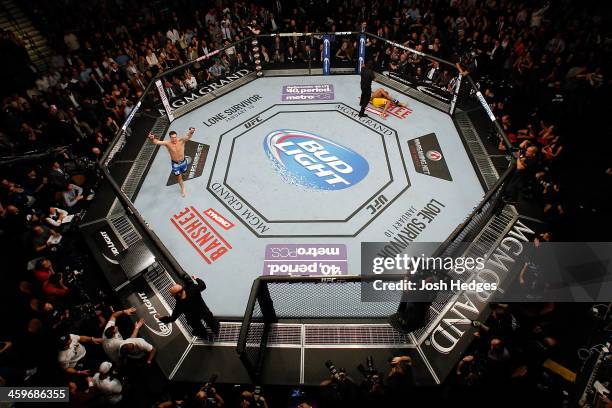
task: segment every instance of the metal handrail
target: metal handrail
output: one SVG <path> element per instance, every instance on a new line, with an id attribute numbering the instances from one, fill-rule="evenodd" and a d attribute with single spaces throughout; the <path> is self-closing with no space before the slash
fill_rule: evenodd
<path id="1" fill-rule="evenodd" d="M 21 38 L 24 38 L 28 44 L 30 50 L 32 50 L 36 53 L 38 57 L 44 60 L 44 57 L 28 33 L 23 29 L 19 23 L 14 17 L 11 12 L 7 9 L 4 3 L 0 2 L 0 6 L 8 19 L 10 20 L 16 29 L 16 31 L 20 34 Z"/>

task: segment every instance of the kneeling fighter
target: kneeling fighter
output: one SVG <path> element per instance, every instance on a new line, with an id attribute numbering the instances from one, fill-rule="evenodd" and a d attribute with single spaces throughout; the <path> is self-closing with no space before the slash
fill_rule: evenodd
<path id="1" fill-rule="evenodd" d="M 387 116 L 386 111 L 391 107 L 395 106 L 408 107 L 405 103 L 400 102 L 396 99 L 393 99 L 387 91 L 382 88 L 379 88 L 372 92 L 370 99 L 370 103 L 374 106 L 378 108 L 384 107 L 383 111 L 381 115 L 385 120 Z"/>

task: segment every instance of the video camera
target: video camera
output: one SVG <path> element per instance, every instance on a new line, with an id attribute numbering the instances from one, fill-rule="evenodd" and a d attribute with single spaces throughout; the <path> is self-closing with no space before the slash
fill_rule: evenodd
<path id="1" fill-rule="evenodd" d="M 217 406 L 216 392 L 214 386 L 218 376 L 214 373 L 204 385 L 201 389 L 206 395 L 205 399 L 204 406 L 208 407 L 212 407 Z"/>
<path id="2" fill-rule="evenodd" d="M 371 387 L 376 384 L 381 382 L 380 372 L 375 368 L 374 361 L 372 356 L 368 356 L 366 359 L 366 366 L 360 363 L 357 367 L 358 371 L 365 377 L 364 383 Z"/>
<path id="3" fill-rule="evenodd" d="M 346 370 L 343 368 L 338 369 L 333 363 L 332 360 L 326 360 L 325 365 L 328 369 L 330 373 L 332 378 L 336 381 L 343 381 L 346 377 Z"/>
<path id="4" fill-rule="evenodd" d="M 252 392 L 244 389 L 239 385 L 236 385 L 234 388 L 235 392 L 241 397 L 243 401 L 247 402 L 249 407 L 254 407 L 261 408 L 265 406 L 262 397 L 262 391 L 261 386 L 257 385 L 254 388 Z"/>

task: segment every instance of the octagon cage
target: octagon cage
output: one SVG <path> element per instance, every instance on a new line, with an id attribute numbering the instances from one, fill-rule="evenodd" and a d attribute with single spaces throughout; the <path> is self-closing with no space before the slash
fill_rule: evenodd
<path id="1" fill-rule="evenodd" d="M 237 88 L 262 76 L 297 76 L 359 74 L 364 60 L 375 60 L 376 81 L 384 85 L 449 115 L 453 120 L 478 176 L 486 192 L 482 200 L 436 251 L 432 256 L 487 256 L 504 230 L 490 225 L 508 209 L 501 200 L 505 185 L 509 180 L 515 167 L 511 146 L 501 126 L 482 95 L 479 83 L 459 66 L 445 60 L 365 32 L 332 32 L 328 33 L 289 33 L 252 35 L 153 77 L 99 163 L 103 175 L 114 192 L 116 199 L 106 218 L 116 227 L 127 250 L 145 239 L 157 253 L 157 265 L 176 277 L 189 277 L 132 203 L 155 153 L 155 145 L 147 142 L 148 132 L 163 136 L 172 121 Z M 388 322 L 388 317 L 406 305 L 398 301 L 362 303 L 360 285 L 365 278 L 356 276 L 337 278 L 261 276 L 254 281 L 238 337 L 237 350 L 241 360 L 254 382 L 258 381 L 265 364 L 269 342 L 277 334 L 279 323 L 288 322 Z M 436 69 L 434 77 L 426 73 L 400 69 L 402 61 L 395 62 L 398 52 L 407 52 L 408 59 Z M 506 154 L 490 153 L 485 145 L 504 144 Z M 411 341 L 422 342 L 427 334 L 425 329 L 416 329 Z M 447 301 L 447 294 L 441 294 L 431 303 L 434 309 Z M 461 243 L 481 241 L 467 249 Z M 291 50 L 281 55 L 280 48 Z"/>

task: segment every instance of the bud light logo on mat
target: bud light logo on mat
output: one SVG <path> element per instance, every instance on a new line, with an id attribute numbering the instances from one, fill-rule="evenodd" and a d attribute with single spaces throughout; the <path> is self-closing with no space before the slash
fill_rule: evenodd
<path id="1" fill-rule="evenodd" d="M 304 131 L 290 130 L 285 129 L 272 132 L 265 137 L 264 144 L 264 150 L 274 165 L 278 173 L 289 183 L 320 190 L 338 190 L 348 188 L 358 183 L 365 178 L 369 171 L 369 164 L 362 156 L 348 148 L 338 144 L 330 140 Z"/>

